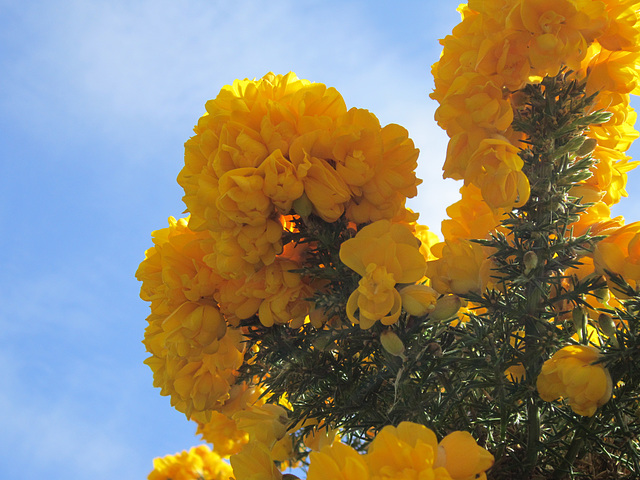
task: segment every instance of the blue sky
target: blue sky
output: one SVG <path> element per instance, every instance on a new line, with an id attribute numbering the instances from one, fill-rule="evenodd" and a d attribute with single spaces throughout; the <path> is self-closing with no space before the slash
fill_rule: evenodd
<path id="1" fill-rule="evenodd" d="M 180 451 L 198 443 L 193 427 L 152 386 L 151 372 L 142 362 L 146 355 L 141 342 L 149 306 L 138 298 L 139 286 L 133 275 L 151 242 L 150 231 L 167 226 L 167 216 L 180 216 L 184 208 L 175 178 L 181 167 L 184 144 L 207 101 L 234 79 L 295 71 L 299 77 L 337 87 L 348 105 L 371 109 L 383 122 L 405 125 L 422 152 L 418 174 L 424 181 L 417 199 L 409 205 L 421 213 L 421 222 L 438 231 L 446 206 L 456 200 L 458 184 L 440 178 L 447 137 L 433 122 L 434 103 L 427 98 L 432 86 L 430 67 L 441 51 L 437 42 L 460 20 L 453 1 L 236 1 L 0 0 L 0 207 L 5 233 L 0 236 L 0 478 L 88 479 L 145 479 L 154 457 Z M 639 173 L 630 173 L 629 196 L 615 211 L 631 221 L 638 220 Z"/>

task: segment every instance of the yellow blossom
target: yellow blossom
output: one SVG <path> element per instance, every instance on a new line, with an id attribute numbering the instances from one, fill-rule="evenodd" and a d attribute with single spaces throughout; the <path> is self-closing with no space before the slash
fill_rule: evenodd
<path id="1" fill-rule="evenodd" d="M 399 291 L 402 302 L 402 308 L 411 315 L 416 316 L 422 316 L 426 315 L 434 310 L 438 296 L 438 293 L 432 288 L 426 285 L 415 284 L 404 287 Z"/>
<path id="2" fill-rule="evenodd" d="M 530 61 L 538 75 L 555 76 L 563 64 L 573 69 L 579 68 L 581 60 L 585 57 L 588 45 L 603 31 L 606 25 L 606 15 L 604 2 L 598 1 L 590 1 L 589 9 L 575 1 L 567 0 L 523 0 L 515 4 L 506 21 L 507 28 L 525 31 L 531 33 L 531 39 L 528 44 Z"/>
<path id="3" fill-rule="evenodd" d="M 389 426 L 384 427 L 376 436 L 370 444 L 366 457 L 366 461 L 371 473 L 372 480 L 395 478 L 428 478 L 436 480 L 443 480 L 452 478 L 443 466 L 435 466 L 438 449 L 437 439 L 435 434 L 425 426 L 410 422 L 401 422 L 397 427 Z"/>
<path id="4" fill-rule="evenodd" d="M 431 286 L 441 294 L 452 293 L 459 295 L 463 295 L 469 292 L 481 293 L 488 284 L 491 266 L 491 260 L 487 258 L 484 248 L 479 244 L 466 240 L 461 239 L 453 241 L 446 240 L 436 245 L 431 249 L 438 259 L 427 262 L 427 276 L 431 282 Z"/>
<path id="5" fill-rule="evenodd" d="M 598 37 L 598 42 L 605 48 L 612 51 L 622 50 L 631 51 L 636 51 L 640 49 L 640 2 L 637 0 L 623 0 L 614 2 L 607 2 L 608 23 L 603 34 Z"/>
<path id="6" fill-rule="evenodd" d="M 303 442 L 307 448 L 316 451 L 321 451 L 324 447 L 333 445 L 335 441 L 339 439 L 338 429 L 331 428 L 324 423 L 314 419 L 310 419 L 304 423 L 304 426 L 313 425 L 316 426 L 303 437 Z"/>
<path id="7" fill-rule="evenodd" d="M 281 151 L 277 149 L 268 156 L 258 168 L 258 171 L 264 179 L 263 188 L 263 192 L 272 202 L 281 214 L 288 214 L 294 201 L 303 195 L 304 189 L 302 181 L 297 178 L 294 166 L 285 158 Z"/>
<path id="8" fill-rule="evenodd" d="M 461 75 L 454 80 L 446 95 L 442 100 L 440 106 L 436 111 L 435 118 L 438 123 L 451 136 L 476 128 L 490 129 L 497 132 L 502 132 L 509 128 L 513 119 L 513 112 L 508 101 L 504 99 L 501 86 L 495 83 L 484 76 L 470 71 Z"/>
<path id="9" fill-rule="evenodd" d="M 405 203 L 406 199 L 417 195 L 417 186 L 423 181 L 416 177 L 415 171 L 419 152 L 410 138 L 406 129 L 396 124 L 388 124 L 380 132 L 382 143 L 382 156 L 377 158 L 372 179 L 361 186 L 362 196 L 354 198 L 354 203 L 370 206 L 362 210 L 348 208 L 348 218 L 357 223 L 374 222 L 381 219 L 393 220 L 406 214 Z"/>
<path id="10" fill-rule="evenodd" d="M 459 238 L 466 239 L 482 239 L 487 238 L 491 232 L 504 230 L 500 224 L 502 209 L 492 209 L 483 199 L 481 190 L 472 183 L 461 188 L 460 192 L 462 196 L 461 200 L 449 206 L 446 211 L 449 218 L 442 221 L 441 229 L 445 239 L 454 240 Z"/>
<path id="11" fill-rule="evenodd" d="M 351 447 L 342 443 L 338 442 L 330 446 L 326 446 L 319 451 L 311 452 L 309 457 L 310 463 L 307 476 L 307 480 L 323 480 L 327 479 L 336 480 L 370 480 L 369 469 L 365 460 L 364 456 L 360 454 Z"/>
<path id="12" fill-rule="evenodd" d="M 454 431 L 442 439 L 438 445 L 438 451 L 435 466 L 441 466 L 445 468 L 453 480 L 474 480 L 483 478 L 486 479 L 484 472 L 490 468 L 494 462 L 494 458 L 492 454 L 478 445 L 473 437 L 470 433 L 462 431 Z"/>
<path id="13" fill-rule="evenodd" d="M 622 276 L 631 286 L 635 288 L 640 280 L 640 222 L 634 222 L 618 229 L 609 234 L 606 238 L 597 243 L 593 253 L 594 262 L 597 273 L 603 274 L 608 271 Z M 610 282 L 609 287 L 617 295 L 622 295 L 616 285 Z"/>
<path id="14" fill-rule="evenodd" d="M 219 408 L 229 397 L 229 390 L 235 382 L 237 370 L 243 362 L 244 352 L 241 333 L 237 330 L 232 328 L 227 328 L 226 334 L 219 340 L 219 347 L 215 353 L 211 354 L 202 353 L 188 358 L 178 356 L 165 348 L 153 353 L 144 363 L 150 366 L 154 374 L 154 386 L 161 388 L 161 395 L 170 396 L 172 405 L 179 411 L 183 412 L 187 417 L 204 423 L 208 421 L 212 411 Z"/>
<path id="15" fill-rule="evenodd" d="M 471 158 L 478 148 L 481 141 L 493 133 L 491 129 L 488 130 L 480 128 L 471 128 L 462 132 L 452 135 L 447 147 L 447 151 L 443 168 L 443 177 L 458 180 L 464 179 Z"/>
<path id="16" fill-rule="evenodd" d="M 220 345 L 218 341 L 225 336 L 227 328 L 225 319 L 216 306 L 191 302 L 185 302 L 162 322 L 164 347 L 173 352 L 180 357 L 188 357 L 197 356 L 202 353 L 209 354 L 217 353 Z"/>
<path id="17" fill-rule="evenodd" d="M 219 196 L 215 204 L 221 213 L 221 226 L 232 227 L 236 224 L 246 224 L 255 226 L 263 224 L 273 212 L 273 205 L 270 200 L 264 193 L 264 178 L 257 168 L 247 167 L 227 171 L 219 180 Z M 224 218 L 228 219 L 225 223 Z"/>
<path id="18" fill-rule="evenodd" d="M 465 174 L 465 183 L 475 183 L 481 190 L 483 199 L 491 207 L 495 209 L 510 209 L 524 205 L 529 198 L 530 188 L 528 179 L 522 171 L 523 161 L 518 155 L 519 149 L 505 138 L 497 136 L 496 137 L 483 139 L 469 161 L 469 165 Z"/>
<path id="19" fill-rule="evenodd" d="M 201 435 L 202 439 L 212 444 L 216 452 L 223 457 L 229 456 L 238 453 L 249 440 L 249 436 L 247 432 L 239 429 L 235 420 L 220 412 L 214 411 L 211 415 L 211 419 L 206 423 L 199 423 L 196 434 Z"/>
<path id="20" fill-rule="evenodd" d="M 590 346 L 578 345 L 571 345 L 561 349 L 544 363 L 536 383 L 539 395 L 542 400 L 550 402 L 562 397 L 567 399 L 573 411 L 581 416 L 593 416 L 598 407 L 603 405 L 610 399 L 612 392 L 612 381 L 609 373 L 602 363 L 597 363 L 600 354 L 598 349 Z"/>
<path id="21" fill-rule="evenodd" d="M 250 442 L 258 442 L 270 448 L 272 448 L 276 442 L 284 437 L 287 431 L 288 419 L 287 411 L 279 405 L 267 403 L 259 406 L 249 406 L 242 410 L 236 412 L 232 417 L 236 422 L 238 429 L 248 433 Z"/>
<path id="22" fill-rule="evenodd" d="M 145 252 L 145 260 L 140 264 L 135 277 L 142 282 L 140 295 L 142 299 L 151 302 L 152 313 L 166 317 L 186 301 L 197 301 L 204 297 L 211 297 L 221 279 L 203 260 L 211 248 L 207 243 L 209 236 L 206 232 L 193 232 L 187 225 L 188 219 L 177 220 L 170 216 L 169 227 L 152 232 L 154 246 Z"/>
<path id="23" fill-rule="evenodd" d="M 271 453 L 270 448 L 258 442 L 249 442 L 240 452 L 230 457 L 230 462 L 233 469 L 233 477 L 237 480 L 278 480 L 282 479 L 282 474 L 274 463 Z"/>
<path id="24" fill-rule="evenodd" d="M 283 231 L 281 223 L 268 218 L 264 223 L 256 226 L 248 225 L 237 225 L 232 228 L 211 232 L 213 248 L 211 253 L 204 256 L 204 262 L 225 279 L 229 279 L 248 276 L 252 274 L 264 265 L 271 265 L 275 260 L 276 256 L 282 253 L 283 248 L 281 240 Z"/>
<path id="25" fill-rule="evenodd" d="M 301 324 L 309 311 L 310 305 L 306 299 L 312 296 L 312 290 L 299 273 L 292 271 L 300 268 L 299 264 L 280 257 L 272 264 L 264 267 L 247 279 L 237 292 L 237 296 L 259 300 L 257 312 L 261 323 L 266 326 L 271 326 L 275 324 L 285 324 L 291 321 L 295 324 Z"/>
<path id="26" fill-rule="evenodd" d="M 321 149 L 326 147 L 322 144 L 322 139 L 315 131 L 300 137 L 292 144 L 290 153 L 292 162 L 295 166 L 297 176 L 303 183 L 305 193 L 313 205 L 315 212 L 324 220 L 328 222 L 335 222 L 344 212 L 346 202 L 352 197 L 348 186 L 344 180 L 325 159 L 314 155 L 314 149 Z"/>
<path id="27" fill-rule="evenodd" d="M 164 457 L 155 458 L 153 462 L 154 469 L 148 474 L 148 480 L 228 480 L 232 474 L 232 470 L 230 466 L 222 460 L 216 452 L 212 452 L 207 445 L 201 445 L 174 455 L 168 455 Z"/>

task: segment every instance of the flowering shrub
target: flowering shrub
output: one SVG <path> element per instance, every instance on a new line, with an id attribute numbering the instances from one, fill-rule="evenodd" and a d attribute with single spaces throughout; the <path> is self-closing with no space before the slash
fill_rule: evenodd
<path id="1" fill-rule="evenodd" d="M 433 67 L 437 122 L 450 135 L 443 176 L 462 181 L 461 199 L 449 207 L 438 239 L 404 203 L 417 192 L 417 152 L 404 127 L 381 124 L 370 111 L 347 107 L 337 90 L 287 74 L 233 82 L 208 103 L 185 147 L 185 163 L 178 177 L 189 215 L 152 234 L 153 242 L 137 272 L 142 298 L 152 305 L 144 340 L 154 383 L 179 411 L 198 424 L 198 434 L 214 446 L 215 454 L 204 447 L 156 461 L 149 478 L 233 479 L 240 480 L 298 478 L 284 469 L 302 465 L 309 480 L 419 478 L 466 480 L 528 478 L 636 478 L 640 475 L 639 418 L 640 304 L 637 225 L 612 216 L 610 207 L 626 195 L 627 173 L 637 165 L 624 154 L 638 134 L 628 96 L 640 93 L 640 3 L 636 0 L 472 0 L 459 8 L 463 21 L 442 41 L 443 55 Z"/>

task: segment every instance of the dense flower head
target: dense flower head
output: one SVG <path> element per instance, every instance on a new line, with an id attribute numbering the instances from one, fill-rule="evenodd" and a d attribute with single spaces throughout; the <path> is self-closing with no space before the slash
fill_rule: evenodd
<path id="1" fill-rule="evenodd" d="M 399 317 L 401 308 L 401 296 L 394 286 L 398 283 L 412 283 L 420 280 L 424 275 L 426 263 L 419 249 L 419 242 L 408 225 L 392 223 L 386 220 L 379 220 L 361 229 L 355 237 L 344 242 L 340 248 L 340 260 L 347 266 L 362 276 L 358 287 L 350 296 L 347 305 L 347 314 L 350 319 L 365 329 L 369 328 L 378 320 L 387 325 L 395 323 Z M 359 309 L 359 318 L 355 317 L 355 311 Z"/>
<path id="2" fill-rule="evenodd" d="M 259 226 L 268 220 L 290 212 L 293 202 L 305 195 L 310 200 L 314 212 L 326 221 L 333 222 L 346 211 L 360 222 L 394 217 L 404 208 L 405 198 L 416 195 L 416 187 L 420 182 L 415 176 L 417 151 L 403 128 L 393 125 L 383 127 L 371 112 L 361 109 L 347 109 L 341 96 L 335 89 L 297 78 L 294 74 L 276 75 L 271 73 L 258 80 L 239 80 L 223 88 L 217 97 L 206 104 L 207 113 L 199 120 L 194 136 L 185 145 L 185 165 L 177 180 L 185 191 L 184 200 L 191 215 L 190 226 L 196 230 L 208 229 L 214 231 L 241 225 Z M 353 208 L 365 204 L 364 208 Z"/>
<path id="3" fill-rule="evenodd" d="M 544 363 L 536 383 L 540 398 L 549 402 L 562 398 L 567 399 L 573 411 L 581 416 L 593 416 L 598 407 L 603 405 L 611 398 L 612 390 L 612 381 L 609 373 L 602 363 L 596 363 L 601 353 L 595 347 L 580 345 L 571 345 L 561 349 Z"/>
<path id="4" fill-rule="evenodd" d="M 155 458 L 153 462 L 153 469 L 148 476 L 148 480 L 228 480 L 232 474 L 232 470 L 230 466 L 222 460 L 220 456 L 215 452 L 211 451 L 209 447 L 205 445 L 201 445 L 192 448 L 188 451 L 184 451 L 173 455 Z"/>

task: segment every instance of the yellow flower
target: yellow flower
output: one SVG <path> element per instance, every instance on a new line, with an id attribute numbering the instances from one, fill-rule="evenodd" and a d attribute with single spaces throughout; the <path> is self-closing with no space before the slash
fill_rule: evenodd
<path id="1" fill-rule="evenodd" d="M 311 452 L 309 457 L 310 461 L 307 480 L 370 480 L 369 470 L 364 456 L 360 454 L 351 447 L 342 443 L 338 442 L 333 445 L 326 446 L 319 451 Z"/>
<path id="2" fill-rule="evenodd" d="M 148 480 L 228 480 L 232 474 L 232 470 L 230 466 L 222 460 L 216 452 L 212 452 L 207 445 L 201 445 L 174 455 L 168 455 L 164 457 L 155 458 L 153 462 L 154 469 L 148 474 Z"/>
<path id="3" fill-rule="evenodd" d="M 142 282 L 140 295 L 143 300 L 151 301 L 151 313 L 165 317 L 186 301 L 197 301 L 204 297 L 211 297 L 221 280 L 213 270 L 204 263 L 203 259 L 208 253 L 210 247 L 207 243 L 209 236 L 206 232 L 193 232 L 187 225 L 188 219 L 177 220 L 170 216 L 169 227 L 152 232 L 154 246 L 145 252 L 145 260 L 141 262 L 135 277 Z"/>
<path id="4" fill-rule="evenodd" d="M 451 136 L 470 130 L 479 128 L 502 132 L 509 128 L 513 119 L 513 112 L 509 101 L 504 99 L 501 86 L 483 75 L 473 72 L 469 72 L 461 75 L 455 79 L 435 113 L 435 118 L 439 125 Z"/>
<path id="5" fill-rule="evenodd" d="M 402 308 L 411 315 L 416 316 L 422 316 L 426 315 L 434 310 L 438 297 L 438 293 L 432 288 L 426 285 L 415 284 L 404 287 L 399 291 L 402 302 Z"/>
<path id="6" fill-rule="evenodd" d="M 488 284 L 491 264 L 482 246 L 464 239 L 451 241 L 447 240 L 434 246 L 432 251 L 438 259 L 427 262 L 427 276 L 430 280 L 433 288 L 441 294 L 453 293 L 457 295 L 463 295 L 469 292 L 481 293 Z"/>
<path id="7" fill-rule="evenodd" d="M 401 298 L 399 293 L 395 288 L 396 281 L 393 275 L 387 271 L 386 267 L 370 263 L 367 268 L 363 277 L 359 282 L 359 286 L 349 297 L 346 308 L 347 316 L 352 322 L 360 324 L 361 328 L 368 329 L 378 320 L 387 325 L 395 323 L 399 318 L 401 311 Z M 359 319 L 355 317 L 355 311 L 359 309 Z"/>
<path id="8" fill-rule="evenodd" d="M 384 126 L 380 132 L 382 143 L 382 157 L 377 157 L 373 178 L 361 186 L 362 198 L 355 198 L 353 202 L 372 206 L 370 210 L 356 212 L 355 210 L 348 209 L 349 219 L 357 223 L 373 222 L 382 219 L 392 220 L 406 215 L 405 202 L 407 198 L 411 198 L 417 195 L 417 186 L 423 181 L 416 177 L 415 171 L 419 152 L 410 138 L 406 129 L 396 124 L 391 124 Z"/>
<path id="9" fill-rule="evenodd" d="M 414 234 L 420 242 L 420 251 L 426 261 L 428 261 L 436 258 L 431 252 L 431 248 L 436 244 L 440 242 L 440 240 L 434 232 L 430 230 L 428 226 L 423 225 L 419 224 L 414 224 Z"/>
<path id="10" fill-rule="evenodd" d="M 273 263 L 264 267 L 249 277 L 245 281 L 235 293 L 238 299 L 245 298 L 247 303 L 236 312 L 237 318 L 247 318 L 257 312 L 261 323 L 266 326 L 277 324 L 283 325 L 290 322 L 294 325 L 302 324 L 310 308 L 310 303 L 306 300 L 314 294 L 312 288 L 305 282 L 299 273 L 292 271 L 301 268 L 299 264 L 279 256 Z"/>
<path id="11" fill-rule="evenodd" d="M 471 158 L 478 148 L 480 142 L 492 133 L 491 129 L 488 130 L 480 128 L 472 128 L 452 136 L 448 144 L 443 170 L 443 177 L 458 180 L 464 179 Z"/>
<path id="12" fill-rule="evenodd" d="M 632 287 L 636 288 L 640 277 L 640 222 L 633 222 L 614 231 L 596 245 L 593 254 L 594 262 L 597 274 L 603 274 L 607 271 L 621 275 Z M 623 295 L 611 281 L 608 286 L 617 295 Z"/>
<path id="13" fill-rule="evenodd" d="M 591 94 L 601 91 L 606 91 L 615 92 L 621 94 L 627 94 L 631 93 L 636 95 L 640 93 L 640 67 L 638 66 L 640 59 L 640 51 L 633 52 L 601 50 L 599 54 L 595 55 L 591 60 L 588 68 L 587 85 L 586 90 L 587 94 Z"/>
<path id="14" fill-rule="evenodd" d="M 537 75 L 555 76 L 563 64 L 575 70 L 579 68 L 580 62 L 586 55 L 588 45 L 605 29 L 607 19 L 604 2 L 590 0 L 588 9 L 583 2 L 567 0 L 524 0 L 517 2 L 508 16 L 506 23 L 507 28 L 531 33 L 531 39 L 528 44 L 530 61 L 535 70 Z"/>
<path id="15" fill-rule="evenodd" d="M 198 357 L 201 353 L 212 354 L 217 352 L 220 345 L 219 340 L 225 336 L 227 325 L 225 319 L 216 306 L 191 302 L 185 302 L 162 322 L 164 347 L 179 357 Z"/>
<path id="16" fill-rule="evenodd" d="M 237 225 L 232 228 L 211 232 L 213 252 L 204 256 L 203 261 L 223 278 L 228 279 L 248 276 L 254 273 L 264 265 L 271 265 L 275 260 L 276 256 L 282 253 L 283 248 L 281 240 L 283 231 L 281 223 L 268 218 L 264 223 L 256 226 L 248 225 Z"/>
<path id="17" fill-rule="evenodd" d="M 179 356 L 165 348 L 152 352 L 152 356 L 143 361 L 152 369 L 154 376 L 154 386 L 161 388 L 161 395 L 170 396 L 172 405 L 186 416 L 202 423 L 206 423 L 209 419 L 212 411 L 220 408 L 229 397 L 230 388 L 234 384 L 238 369 L 244 361 L 244 348 L 240 331 L 233 328 L 228 328 L 225 336 L 220 339 L 218 350 L 212 354 L 203 353 L 186 358 Z"/>
<path id="18" fill-rule="evenodd" d="M 263 192 L 277 208 L 281 214 L 288 214 L 292 207 L 293 201 L 301 197 L 304 191 L 304 186 L 301 180 L 297 178 L 294 166 L 287 160 L 279 149 L 271 153 L 262 163 L 257 169 L 264 178 Z"/>
<path id="19" fill-rule="evenodd" d="M 362 186 L 373 178 L 377 166 L 382 165 L 383 143 L 381 132 L 381 126 L 377 118 L 368 110 L 352 108 L 343 116 L 338 118 L 336 129 L 333 133 L 332 143 L 332 156 L 336 162 L 336 171 L 348 186 L 353 196 L 362 196 Z"/>
<path id="20" fill-rule="evenodd" d="M 257 442 L 264 445 L 270 449 L 274 446 L 276 442 L 284 437 L 287 431 L 288 419 L 288 415 L 286 409 L 278 405 L 269 403 L 258 406 L 250 406 L 235 413 L 232 417 L 236 422 L 238 429 L 242 430 L 248 433 L 250 442 Z"/>
<path id="21" fill-rule="evenodd" d="M 425 271 L 426 262 L 419 250 L 419 243 L 408 226 L 403 224 L 393 224 L 387 220 L 379 220 L 361 229 L 355 237 L 344 242 L 340 248 L 340 260 L 347 266 L 362 276 L 359 286 L 351 295 L 347 304 L 347 315 L 355 323 L 359 321 L 362 328 L 369 328 L 378 320 L 387 325 L 395 322 L 399 316 L 401 301 L 399 293 L 395 288 L 395 283 L 412 283 L 421 279 Z M 354 316 L 356 309 L 360 309 L 359 320 Z"/>
<path id="22" fill-rule="evenodd" d="M 602 35 L 598 36 L 598 42 L 605 48 L 613 51 L 618 50 L 637 51 L 640 44 L 640 2 L 637 0 L 622 0 L 615 2 L 607 2 L 607 11 L 609 19 L 608 25 Z"/>
<path id="23" fill-rule="evenodd" d="M 475 68 L 477 72 L 487 77 L 497 76 L 503 85 L 513 91 L 522 88 L 530 75 L 530 65 L 527 46 L 530 36 L 528 32 L 520 31 L 513 29 L 507 29 L 502 25 L 497 24 L 496 29 L 492 32 L 487 29 L 488 33 L 482 36 L 482 41 L 478 48 L 478 54 Z"/>
<path id="24" fill-rule="evenodd" d="M 247 167 L 227 171 L 219 180 L 219 196 L 216 201 L 216 205 L 220 212 L 220 222 L 223 227 L 233 227 L 237 224 L 244 224 L 256 226 L 263 225 L 275 210 L 270 200 L 264 193 L 264 179 L 257 168 Z"/>
<path id="25" fill-rule="evenodd" d="M 501 208 L 507 210 L 524 205 L 529 198 L 530 188 L 528 179 L 522 171 L 523 161 L 518 155 L 519 149 L 510 143 L 506 138 L 497 136 L 493 138 L 487 138 L 481 141 L 476 151 L 469 160 L 469 165 L 465 174 L 465 183 L 475 183 L 481 190 L 483 199 L 491 207 L 495 209 Z"/>
<path id="26" fill-rule="evenodd" d="M 428 478 L 436 480 L 443 480 L 452 478 L 443 466 L 435 466 L 438 447 L 436 435 L 429 429 L 422 425 L 410 422 L 401 422 L 397 427 L 389 426 L 384 427 L 376 436 L 370 444 L 366 458 L 366 462 L 369 467 L 372 480 L 395 478 Z"/>
<path id="27" fill-rule="evenodd" d="M 437 460 L 434 465 L 444 467 L 450 475 L 453 480 L 475 480 L 481 478 L 486 478 L 484 472 L 492 466 L 494 462 L 494 458 L 492 454 L 485 449 L 477 445 L 476 441 L 470 433 L 462 431 L 454 431 L 441 440 L 438 446 Z"/>
<path id="28" fill-rule="evenodd" d="M 225 414 L 215 411 L 211 415 L 211 419 L 206 423 L 199 423 L 196 433 L 202 437 L 202 439 L 212 444 L 216 452 L 223 457 L 229 456 L 238 453 L 249 440 L 249 436 L 247 432 L 239 429 L 236 422 Z"/>
<path id="29" fill-rule="evenodd" d="M 314 156 L 314 149 L 320 149 L 327 148 L 322 144 L 322 137 L 316 131 L 300 137 L 292 144 L 290 154 L 291 160 L 295 167 L 297 177 L 303 182 L 305 194 L 314 206 L 315 213 L 328 222 L 335 222 L 344 212 L 346 202 L 352 197 L 348 186 L 344 180 L 324 158 Z"/>
<path id="30" fill-rule="evenodd" d="M 603 405 L 610 399 L 612 392 L 612 381 L 609 373 L 602 363 L 595 363 L 599 358 L 600 354 L 598 349 L 590 346 L 578 345 L 571 345 L 561 349 L 545 362 L 538 377 L 536 384 L 540 398 L 545 401 L 550 402 L 562 397 L 568 399 L 573 412 L 583 416 L 593 416 L 597 408 Z"/>
<path id="31" fill-rule="evenodd" d="M 448 240 L 463 239 L 483 239 L 488 237 L 491 232 L 504 230 L 500 223 L 502 211 L 499 209 L 492 209 L 483 199 L 481 190 L 473 184 L 461 187 L 460 192 L 462 196 L 461 200 L 449 206 L 446 211 L 450 218 L 443 220 L 441 228 L 444 238 Z"/>
<path id="32" fill-rule="evenodd" d="M 310 431 L 304 436 L 303 441 L 304 445 L 308 448 L 315 451 L 319 451 L 328 446 L 332 446 L 339 437 L 338 430 L 327 426 L 325 422 L 319 422 L 315 419 L 306 420 L 303 426 L 315 425 L 314 429 Z"/>
<path id="33" fill-rule="evenodd" d="M 230 462 L 233 469 L 233 477 L 237 480 L 278 480 L 282 479 L 282 474 L 275 465 L 269 448 L 261 443 L 255 442 L 249 442 L 240 452 L 230 457 Z"/>
<path id="34" fill-rule="evenodd" d="M 611 218 L 611 212 L 609 206 L 601 201 L 596 201 L 581 214 L 579 220 L 569 225 L 574 238 L 586 234 L 588 230 L 592 236 L 603 235 L 607 235 L 611 233 L 624 225 L 624 220 L 622 216 Z M 580 191 L 577 191 L 572 188 L 571 193 L 572 196 L 583 197 Z M 583 200 L 583 204 L 589 202 L 589 200 Z"/>

